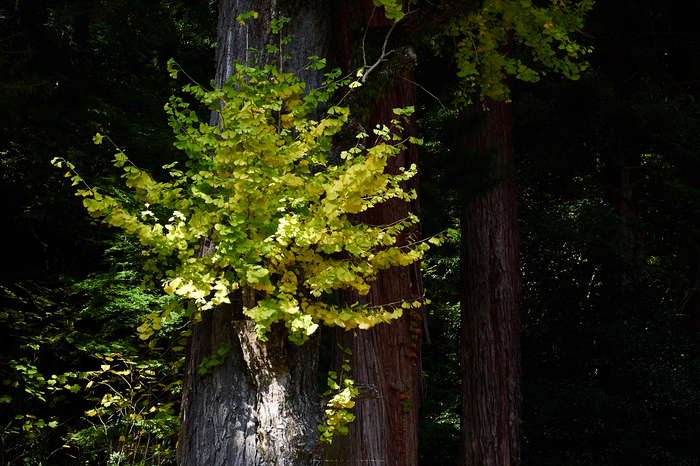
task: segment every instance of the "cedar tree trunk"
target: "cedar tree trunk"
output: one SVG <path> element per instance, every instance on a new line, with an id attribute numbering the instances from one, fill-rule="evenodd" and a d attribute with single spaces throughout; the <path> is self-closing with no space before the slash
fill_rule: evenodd
<path id="1" fill-rule="evenodd" d="M 602 176 L 603 185 L 606 189 L 606 199 L 620 218 L 622 231 L 619 248 L 619 255 L 617 293 L 627 303 L 634 303 L 645 261 L 640 260 L 646 253 L 647 235 L 643 220 L 644 210 L 643 198 L 645 177 L 642 171 L 642 154 L 645 148 L 607 142 L 599 155 L 604 165 Z M 636 98 L 630 78 L 638 70 L 638 66 L 625 50 L 629 50 L 637 40 L 638 34 L 634 29 L 634 20 L 629 8 L 644 8 L 642 3 L 633 6 L 624 0 L 606 2 L 607 13 L 603 22 L 604 27 L 607 32 L 601 52 L 603 72 L 613 78 L 617 101 L 634 104 Z M 618 140 L 634 140 L 635 133 L 629 134 L 630 121 L 623 118 L 608 130 L 612 133 L 620 133 Z"/>
<path id="2" fill-rule="evenodd" d="M 460 450 L 461 464 L 470 466 L 493 465 L 516 465 L 520 463 L 521 408 L 521 381 L 519 313 L 521 293 L 521 277 L 519 267 L 519 244 L 513 168 L 513 151 L 511 131 L 511 111 L 508 103 L 490 101 L 487 124 L 473 139 L 463 142 L 479 150 L 494 150 L 501 181 L 481 196 L 468 202 L 464 207 L 461 220 L 462 240 L 461 275 L 462 351 L 462 398 Z M 480 104 L 470 111 L 480 113 Z"/>
<path id="3" fill-rule="evenodd" d="M 395 466 L 416 465 L 418 460 L 418 411 L 421 394 L 421 373 L 420 358 L 421 332 L 424 310 L 418 309 L 413 312 L 405 310 L 403 316 L 389 325 L 381 324 L 364 331 L 346 332 L 341 329 L 335 329 L 335 341 L 352 350 L 351 362 L 352 372 L 351 377 L 356 383 L 370 388 L 371 395 L 361 394 L 354 408 L 356 420 L 350 424 L 348 437 L 336 437 L 326 456 L 337 466 L 358 464 Z M 386 123 L 395 117 L 392 109 L 415 105 L 415 89 L 410 71 L 416 56 L 409 46 L 393 54 L 392 59 L 372 74 L 354 98 L 349 99 L 352 115 L 358 118 L 369 134 L 376 124 Z M 371 0 L 345 2 L 342 13 L 340 61 L 343 67 L 358 67 L 355 51 L 360 50 L 362 36 L 366 39 L 367 61 L 371 64 L 378 58 L 372 52 L 377 50 L 376 45 L 382 43 L 390 25 L 380 11 L 375 11 Z M 419 264 L 407 267 L 393 267 L 380 273 L 368 296 L 359 296 L 355 293 L 343 293 L 340 299 L 349 304 L 356 302 L 378 305 L 398 305 L 403 300 L 415 299 L 423 296 Z M 407 217 L 409 212 L 418 213 L 417 201 L 410 203 L 392 199 L 356 216 L 357 221 L 375 225 L 387 225 Z M 418 161 L 417 148 L 412 145 L 388 162 L 387 172 L 398 173 L 401 166 L 407 168 Z M 406 135 L 415 135 L 415 118 L 403 126 Z M 418 190 L 417 176 L 405 188 Z M 341 350 L 335 357 L 336 363 L 345 359 Z M 393 76 L 392 80 L 381 82 L 382 76 Z M 374 142 L 371 136 L 366 143 L 369 148 Z M 359 29 L 353 29 L 353 25 L 360 25 Z"/>
<path id="4" fill-rule="evenodd" d="M 367 385 L 376 390 L 377 395 L 358 399 L 354 409 L 356 419 L 350 426 L 348 437 L 334 439 L 331 457 L 340 465 L 370 464 L 403 466 L 418 464 L 418 411 L 421 394 L 421 367 L 420 352 L 423 311 L 418 309 L 413 311 L 405 310 L 403 316 L 390 324 L 380 324 L 368 330 L 353 332 L 335 329 L 336 341 L 352 350 L 351 363 L 353 380 L 358 384 Z M 362 296 L 349 292 L 343 293 L 342 300 L 349 304 L 356 302 L 378 305 L 397 305 L 403 300 L 411 300 L 422 296 L 420 269 L 418 264 L 406 267 L 394 267 L 380 272 L 368 295 Z M 390 200 L 356 216 L 359 221 L 374 225 L 390 224 L 407 216 L 414 206 L 402 201 Z M 377 109 L 376 117 L 387 115 L 383 111 L 405 105 L 397 103 L 412 93 L 412 86 L 399 82 L 382 101 L 384 106 Z M 399 166 L 407 166 L 416 161 L 416 148 L 409 148 L 390 161 L 389 171 L 397 172 Z M 340 362 L 344 356 L 342 350 L 336 359 Z"/>

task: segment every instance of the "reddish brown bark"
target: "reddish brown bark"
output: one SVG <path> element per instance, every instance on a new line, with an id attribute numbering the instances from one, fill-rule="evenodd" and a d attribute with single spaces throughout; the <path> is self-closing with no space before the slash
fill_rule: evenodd
<path id="1" fill-rule="evenodd" d="M 422 313 L 406 311 L 402 317 L 389 325 L 381 324 L 369 330 L 353 333 L 335 330 L 336 341 L 351 349 L 352 378 L 359 384 L 370 384 L 376 388 L 380 398 L 359 399 L 353 411 L 357 418 L 350 426 L 350 432 L 346 438 L 336 438 L 327 456 L 339 465 L 371 464 L 392 465 L 416 465 L 418 461 L 418 411 L 421 393 L 421 377 L 420 354 Z M 348 303 L 360 302 L 375 305 L 392 305 L 421 296 L 422 292 L 419 266 L 412 266 L 381 271 L 368 296 L 359 296 L 355 293 L 344 293 L 342 300 Z M 377 124 L 396 118 L 392 109 L 415 105 L 415 90 L 410 73 L 398 78 L 390 88 L 380 90 L 368 121 L 361 122 L 370 131 Z M 382 40 L 389 24 L 380 12 L 371 13 L 374 6 L 370 0 L 363 0 L 344 5 L 344 25 L 361 24 L 370 26 L 369 41 L 380 36 Z M 393 200 L 356 216 L 358 221 L 375 225 L 386 225 L 407 217 L 410 212 L 417 213 L 417 201 L 412 203 Z M 388 172 L 398 174 L 400 167 L 407 168 L 418 160 L 417 147 L 411 146 L 389 161 Z M 340 51 L 341 61 L 346 66 L 351 61 L 350 53 L 357 40 L 350 27 L 343 27 Z M 415 118 L 405 125 L 405 134 L 415 135 Z M 415 177 L 405 188 L 418 190 L 418 181 Z M 366 109 L 352 109 L 353 114 L 365 114 Z M 372 37 L 372 28 L 378 28 L 377 36 Z M 342 352 L 334 357 L 342 362 L 343 356 Z M 375 142 L 370 139 L 366 145 L 370 146 Z"/>
<path id="2" fill-rule="evenodd" d="M 519 267 L 519 242 L 515 196 L 515 180 L 512 172 L 513 160 L 510 105 L 502 102 L 489 102 L 490 109 L 486 126 L 472 139 L 462 142 L 478 150 L 495 150 L 501 179 L 496 186 L 464 207 L 461 220 L 463 250 L 461 260 L 462 308 L 462 401 L 460 454 L 463 465 L 514 465 L 520 462 L 521 404 L 520 334 L 519 321 L 521 282 Z"/>
<path id="3" fill-rule="evenodd" d="M 420 401 L 421 382 L 420 353 L 422 314 L 405 312 L 402 317 L 390 325 L 382 324 L 366 331 L 358 331 L 355 338 L 352 333 L 336 330 L 336 339 L 354 352 L 351 358 L 352 376 L 356 382 L 376 386 L 381 398 L 358 400 L 354 411 L 357 418 L 352 424 L 347 438 L 335 440 L 331 456 L 341 464 L 356 464 L 360 461 L 385 465 L 416 465 L 418 456 L 417 449 L 418 409 Z M 375 305 L 396 304 L 422 295 L 418 265 L 382 271 L 366 297 L 347 292 L 343 297 L 344 302 L 371 303 Z M 358 221 L 376 225 L 389 224 L 406 217 L 416 206 L 402 201 L 392 200 L 357 216 Z M 375 110 L 370 125 L 386 119 L 391 109 L 407 105 L 413 99 L 413 86 L 402 80 L 387 93 Z M 392 159 L 387 170 L 397 174 L 398 169 L 417 162 L 417 149 L 413 146 Z M 414 183 L 409 189 L 418 187 Z"/>

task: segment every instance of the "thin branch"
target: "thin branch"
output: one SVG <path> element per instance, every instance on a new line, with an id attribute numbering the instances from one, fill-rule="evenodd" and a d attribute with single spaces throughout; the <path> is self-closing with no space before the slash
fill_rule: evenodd
<path id="1" fill-rule="evenodd" d="M 391 34 L 398 23 L 399 22 L 394 22 L 387 34 L 383 43 L 380 57 L 377 60 L 363 75 L 361 79 L 361 83 L 365 83 L 369 74 L 376 68 L 378 67 L 381 62 L 386 61 L 387 56 L 394 52 L 394 49 L 386 53 L 386 47 Z M 363 51 L 364 49 L 364 41 L 363 43 Z"/>
<path id="2" fill-rule="evenodd" d="M 434 238 L 438 238 L 441 236 L 446 235 L 447 231 L 448 230 L 443 230 L 443 231 L 431 236 L 422 239 L 418 241 L 415 241 L 405 245 L 401 246 L 399 246 L 399 249 L 411 249 L 416 245 L 423 243 L 430 240 Z"/>
<path id="3" fill-rule="evenodd" d="M 401 79 L 403 79 L 409 82 L 423 90 L 432 97 L 440 104 L 443 109 L 443 110 L 447 110 L 446 108 L 438 97 L 437 97 L 429 91 L 426 88 L 412 80 L 409 79 L 401 75 Z"/>
<path id="4" fill-rule="evenodd" d="M 363 66 L 365 68 L 367 68 L 367 63 L 365 49 L 365 43 L 368 31 L 369 31 L 369 24 L 370 24 L 376 10 L 376 5 L 373 9 L 371 14 L 366 28 L 362 39 L 362 44 Z"/>
<path id="5" fill-rule="evenodd" d="M 401 301 L 397 301 L 389 303 L 385 303 L 380 305 L 368 306 L 363 309 L 370 311 L 373 310 L 382 309 L 383 311 L 384 307 L 398 308 L 401 304 L 410 302 L 423 301 L 424 297 L 418 297 L 410 299 Z"/>

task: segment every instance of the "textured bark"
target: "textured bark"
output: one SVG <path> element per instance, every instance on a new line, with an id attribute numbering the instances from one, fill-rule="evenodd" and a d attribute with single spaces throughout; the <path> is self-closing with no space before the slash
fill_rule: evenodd
<path id="1" fill-rule="evenodd" d="M 188 345 L 178 452 L 178 465 L 312 465 L 318 454 L 318 430 L 320 401 L 317 388 L 317 364 L 318 338 L 312 338 L 302 346 L 296 346 L 287 339 L 283 328 L 272 331 L 268 342 L 259 342 L 255 336 L 254 322 L 244 319 L 240 300 L 233 305 L 220 306 L 203 314 L 202 321 L 194 326 Z M 197 372 L 203 358 L 215 353 L 221 343 L 229 344 L 229 352 L 223 364 L 211 373 L 200 377 Z"/>
<path id="2" fill-rule="evenodd" d="M 375 464 L 388 465 L 416 465 L 418 456 L 418 412 L 421 395 L 421 373 L 420 356 L 422 312 L 406 312 L 402 317 L 389 325 L 383 323 L 366 331 L 348 332 L 338 329 L 334 330 L 337 342 L 352 350 L 351 363 L 353 380 L 357 383 L 375 386 L 380 398 L 370 398 L 357 401 L 354 411 L 356 419 L 350 426 L 348 437 L 335 439 L 329 456 L 337 465 Z M 344 292 L 341 299 L 347 303 L 370 303 L 375 306 L 396 304 L 422 295 L 419 266 L 414 266 L 388 269 L 381 272 L 368 295 L 360 296 L 355 293 Z M 357 216 L 358 221 L 374 224 L 387 224 L 407 216 L 412 205 L 397 201 L 391 201 Z M 391 172 L 415 158 L 414 149 L 402 152 L 392 163 Z M 391 94 L 395 97 L 406 94 L 395 88 Z M 336 358 L 341 361 L 344 356 L 342 352 Z"/>
<path id="3" fill-rule="evenodd" d="M 300 347 L 288 341 L 284 327 L 272 329 L 267 342 L 257 341 L 254 323 L 242 315 L 244 297 L 249 308 L 255 303 L 245 292 L 229 306 L 220 306 L 203 314 L 201 322 L 194 325 L 188 344 L 185 368 L 182 409 L 182 422 L 178 444 L 177 461 L 180 466 L 208 465 L 277 465 L 282 466 L 318 464 L 320 452 L 318 425 L 320 421 L 321 405 L 317 379 L 318 337 L 313 337 Z M 274 57 L 266 56 L 255 57 L 247 52 L 249 48 L 265 50 L 265 44 L 279 44 L 279 37 L 272 34 L 270 23 L 273 18 L 288 17 L 292 20 L 283 34 L 292 34 L 294 39 L 285 49 L 293 58 L 282 62 L 282 70 L 296 72 L 311 89 L 320 85 L 323 74 L 312 71 L 300 72 L 310 55 L 326 56 L 328 40 L 327 12 L 323 1 L 265 1 L 222 0 L 220 5 L 215 85 L 221 86 L 231 74 L 234 60 L 263 65 Z M 212 374 L 198 376 L 198 368 L 203 358 L 214 354 L 221 343 L 229 344 L 229 353 L 223 365 L 216 367 Z M 252 10 L 261 14 L 257 20 L 249 19 L 246 26 L 238 25 L 235 17 Z M 211 123 L 218 123 L 214 115 Z"/>
<path id="4" fill-rule="evenodd" d="M 219 15 L 215 84 L 220 87 L 231 75 L 234 61 L 252 64 L 268 65 L 273 58 L 280 61 L 278 56 L 259 56 L 249 52 L 250 49 L 265 50 L 265 45 L 279 45 L 279 37 L 273 34 L 270 24 L 272 20 L 284 17 L 291 19 L 283 31 L 283 35 L 290 34 L 293 40 L 282 48 L 292 57 L 282 60 L 281 72 L 293 72 L 311 87 L 319 87 L 324 75 L 314 70 L 303 70 L 310 56 L 328 57 L 330 38 L 330 16 L 328 2 L 323 0 L 220 0 Z M 236 16 L 255 10 L 260 16 L 256 19 L 248 19 L 245 26 L 238 25 Z"/>
<path id="5" fill-rule="evenodd" d="M 519 268 L 519 242 L 515 196 L 515 181 L 512 174 L 513 156 L 510 107 L 507 103 L 489 102 L 490 111 L 486 127 L 472 140 L 463 142 L 481 150 L 495 149 L 503 181 L 479 198 L 470 202 L 463 210 L 461 221 L 463 248 L 461 260 L 462 312 L 462 399 L 460 451 L 462 465 L 515 465 L 520 463 L 521 401 L 521 388 L 519 310 L 520 306 L 521 280 Z"/>
<path id="6" fill-rule="evenodd" d="M 354 411 L 356 418 L 347 437 L 337 437 L 326 455 L 334 465 L 416 465 L 418 460 L 417 445 L 418 411 L 421 394 L 420 346 L 421 342 L 422 310 L 413 313 L 407 312 L 399 319 L 389 325 L 381 324 L 369 330 L 350 333 L 339 329 L 335 329 L 335 340 L 353 351 L 351 359 L 352 377 L 355 382 L 376 387 L 380 398 L 368 398 L 357 401 Z M 393 109 L 415 104 L 415 91 L 410 74 L 383 67 L 368 79 L 377 80 L 383 76 L 401 74 L 393 79 L 392 83 L 379 90 L 369 81 L 361 91 L 370 92 L 371 98 L 350 98 L 352 115 L 369 115 L 369 120 L 360 122 L 369 130 L 379 123 L 385 123 L 394 118 Z M 371 303 L 375 305 L 396 304 L 422 295 L 419 265 L 381 271 L 368 296 L 359 296 L 355 293 L 344 293 L 340 298 L 347 303 Z M 388 29 L 386 19 L 378 11 L 372 15 L 373 3 L 369 0 L 344 3 L 340 55 L 340 63 L 346 67 L 351 61 L 351 53 L 358 48 L 357 31 L 352 30 L 352 24 L 362 25 L 361 35 L 369 24 L 368 43 L 374 34 L 382 40 Z M 358 221 L 375 225 L 389 224 L 418 211 L 417 201 L 413 203 L 393 200 L 355 216 Z M 408 167 L 419 160 L 416 147 L 410 147 L 388 162 L 387 172 L 398 173 L 400 167 Z M 415 135 L 415 122 L 412 118 L 410 125 L 405 125 L 405 133 Z M 411 67 L 412 60 L 396 62 L 399 67 Z M 406 189 L 418 189 L 417 176 Z M 341 351 L 335 358 L 339 363 L 345 357 Z M 352 108 L 361 103 L 369 108 Z M 367 60 L 371 63 L 373 59 L 369 54 Z"/>
<path id="7" fill-rule="evenodd" d="M 188 349 L 183 407 L 183 422 L 178 453 L 178 464 L 314 464 L 317 460 L 315 446 L 318 440 L 314 407 L 318 409 L 315 374 L 316 366 L 315 342 L 308 342 L 301 348 L 290 346 L 282 333 L 270 336 L 270 344 L 261 344 L 252 337 L 252 324 L 241 317 L 232 318 L 221 307 L 203 316 L 203 322 L 195 326 Z M 334 464 L 417 464 L 417 413 L 420 396 L 420 313 L 406 314 L 392 326 L 382 325 L 355 338 L 342 331 L 336 333 L 337 340 L 352 349 L 353 377 L 358 384 L 368 384 L 370 396 L 357 402 L 355 413 L 357 417 L 347 438 L 337 438 L 325 461 Z M 344 17 L 336 28 L 330 30 L 326 21 L 330 18 L 326 2 L 269 0 L 253 2 L 221 0 L 216 82 L 219 87 L 231 73 L 233 60 L 252 61 L 254 57 L 246 52 L 251 46 L 262 51 L 267 43 L 276 44 L 278 40 L 269 29 L 270 19 L 285 16 L 292 19 L 286 32 L 292 34 L 292 42 L 285 49 L 293 58 L 284 62 L 283 70 L 296 72 L 304 67 L 309 56 L 329 57 L 329 63 L 349 64 L 352 43 Z M 369 296 L 344 295 L 348 302 L 370 302 L 374 305 L 395 303 L 422 295 L 418 266 L 382 272 Z M 392 109 L 414 104 L 414 89 L 410 81 L 397 79 L 376 96 L 372 95 L 367 108 L 353 110 L 353 115 L 366 114 L 370 120 L 361 122 L 368 128 L 393 118 Z M 390 223 L 406 216 L 418 206 L 392 201 L 360 216 L 358 220 L 377 225 Z M 357 14 L 353 20 L 365 27 L 369 24 L 385 33 L 387 24 L 379 12 L 371 13 L 374 8 L 371 0 L 358 0 L 335 5 Z M 196 371 L 201 359 L 217 349 L 221 340 L 227 342 L 231 349 L 226 363 L 204 379 L 197 377 Z M 413 148 L 392 160 L 389 169 L 393 173 L 417 161 L 417 151 Z M 258 20 L 248 20 L 246 28 L 236 25 L 235 16 L 253 10 L 260 13 Z M 320 74 L 305 72 L 301 76 L 310 88 L 320 85 Z M 330 54 L 327 47 L 332 44 L 340 46 L 337 54 Z M 412 51 L 407 50 L 405 56 L 412 62 Z M 363 89 L 375 89 L 369 82 Z"/>
<path id="8" fill-rule="evenodd" d="M 254 321 L 245 320 L 234 323 L 240 342 L 244 360 L 248 369 L 254 378 L 257 397 L 256 396 L 257 443 L 261 464 L 283 466 L 316 464 L 320 453 L 318 439 L 319 435 L 318 426 L 320 419 L 320 400 L 317 377 L 318 335 L 313 335 L 302 347 L 289 342 L 285 329 L 281 326 L 271 332 L 267 343 L 257 340 Z"/>
<path id="9" fill-rule="evenodd" d="M 240 304 L 236 310 L 231 306 L 220 306 L 202 315 L 202 321 L 194 326 L 187 346 L 181 414 L 181 424 L 177 452 L 177 463 L 182 466 L 206 464 L 211 466 L 260 464 L 257 460 L 255 410 L 256 398 L 255 387 L 249 377 L 238 340 L 231 322 L 242 319 Z M 199 365 L 204 358 L 215 353 L 221 343 L 229 345 L 229 353 L 223 364 L 210 375 L 203 377 L 198 376 Z"/>

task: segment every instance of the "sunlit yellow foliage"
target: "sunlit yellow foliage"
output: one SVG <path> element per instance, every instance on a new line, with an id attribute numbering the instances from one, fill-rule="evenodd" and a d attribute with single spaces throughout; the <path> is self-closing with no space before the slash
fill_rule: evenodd
<path id="1" fill-rule="evenodd" d="M 302 343 L 321 323 L 351 329 L 365 329 L 401 316 L 401 306 L 389 309 L 354 306 L 341 308 L 322 299 L 338 289 L 352 288 L 366 295 L 379 270 L 394 266 L 405 266 L 420 260 L 429 243 L 398 245 L 399 234 L 411 238 L 411 230 L 418 220 L 412 215 L 393 225 L 365 225 L 350 217 L 389 199 L 413 200 L 417 194 L 403 190 L 402 184 L 416 173 L 415 165 L 395 176 L 384 173 L 388 159 L 404 148 L 400 123 L 413 109 L 398 110 L 396 119 L 375 131 L 380 142 L 367 149 L 357 146 L 341 154 L 339 165 L 328 164 L 327 153 L 349 116 L 348 108 L 329 107 L 320 122 L 308 118 L 321 102 L 326 101 L 330 93 L 310 90 L 292 74 L 281 73 L 271 66 L 261 69 L 236 64 L 234 76 L 221 88 L 209 92 L 193 84 L 184 88 L 219 114 L 219 125 L 204 124 L 182 99 L 173 97 L 166 107 L 176 138 L 175 146 L 185 151 L 189 159 L 184 168 L 169 164 L 170 180 L 159 182 L 130 163 L 122 151 L 117 154 L 114 165 L 123 169 L 126 185 L 134 191 L 135 204 L 128 205 L 92 189 L 79 190 L 89 214 L 138 237 L 147 256 L 146 285 L 161 286 L 167 294 L 180 296 L 194 314 L 229 301 L 230 293 L 243 286 L 257 292 L 256 305 L 243 311 L 255 321 L 261 339 L 274 323 L 283 321 L 293 342 Z M 169 315 L 153 313 L 138 329 L 146 339 Z M 203 237 L 215 245 L 211 254 L 197 254 Z"/>

